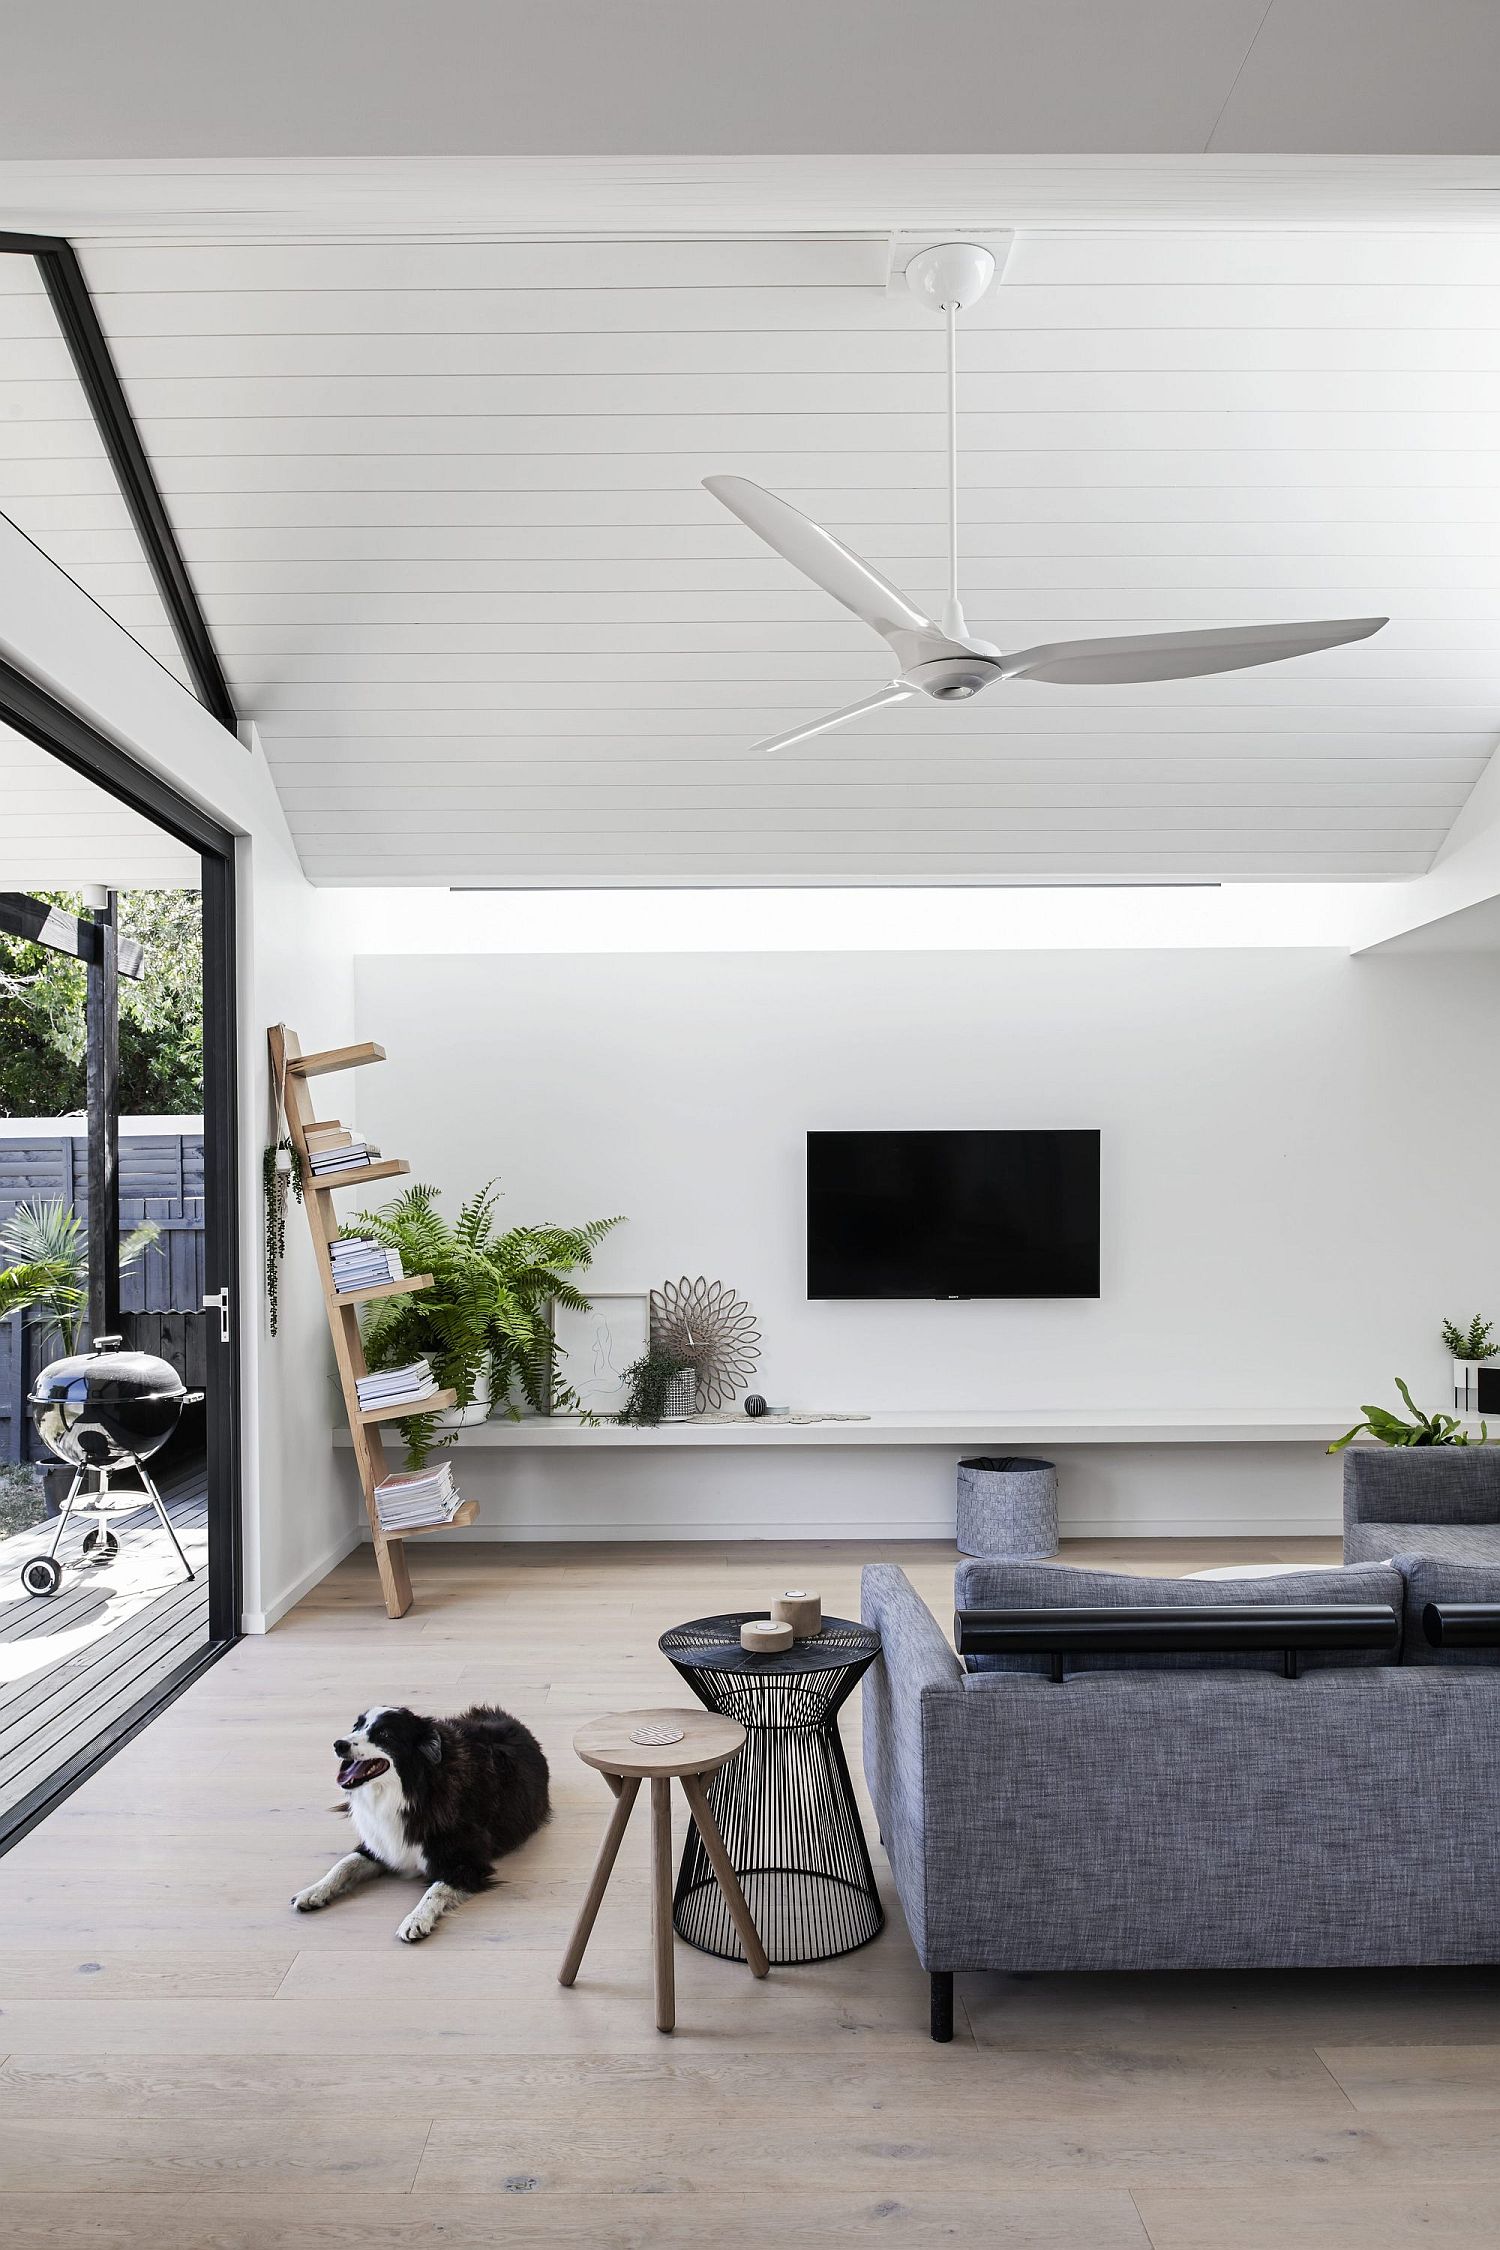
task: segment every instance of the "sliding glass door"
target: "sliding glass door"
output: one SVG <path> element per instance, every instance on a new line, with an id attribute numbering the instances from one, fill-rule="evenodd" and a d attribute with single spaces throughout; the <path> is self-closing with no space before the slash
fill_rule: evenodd
<path id="1" fill-rule="evenodd" d="M 23 1832 L 235 1638 L 239 1611 L 239 1459 L 235 1086 L 234 860 L 230 836 L 21 674 L 0 670 L 0 1216 L 0 1847 Z M 150 1396 L 149 1410 L 118 1405 L 131 1389 Z"/>

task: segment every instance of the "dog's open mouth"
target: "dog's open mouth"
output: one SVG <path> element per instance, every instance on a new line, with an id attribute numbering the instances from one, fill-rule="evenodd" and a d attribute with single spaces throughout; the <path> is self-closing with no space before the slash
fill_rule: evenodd
<path id="1" fill-rule="evenodd" d="M 338 1770 L 337 1785 L 347 1791 L 352 1791 L 388 1770 L 389 1761 L 381 1757 L 365 1758 L 350 1758 L 343 1761 Z"/>

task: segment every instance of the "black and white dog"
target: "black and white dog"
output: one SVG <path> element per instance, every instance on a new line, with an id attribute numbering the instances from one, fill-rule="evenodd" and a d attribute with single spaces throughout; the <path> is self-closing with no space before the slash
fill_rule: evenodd
<path id="1" fill-rule="evenodd" d="M 494 1862 L 522 1845 L 549 1817 L 549 1769 L 541 1747 L 526 1726 L 496 1707 L 476 1706 L 454 1719 L 423 1718 L 402 1707 L 375 1706 L 358 1716 L 349 1734 L 333 1743 L 340 1762 L 338 1780 L 360 1841 L 315 1884 L 295 1895 L 291 1903 L 300 1912 L 316 1911 L 365 1881 L 383 1873 L 426 1878 L 429 1886 L 396 1933 L 408 1945 L 428 1937 L 440 1918 L 491 1883 Z"/>

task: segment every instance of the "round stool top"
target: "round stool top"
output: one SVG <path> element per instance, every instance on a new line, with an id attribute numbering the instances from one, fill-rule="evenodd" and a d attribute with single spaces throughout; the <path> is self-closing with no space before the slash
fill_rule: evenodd
<path id="1" fill-rule="evenodd" d="M 605 1716 L 588 1722 L 574 1737 L 573 1749 L 582 1762 L 602 1772 L 623 1776 L 668 1778 L 716 1771 L 737 1753 L 747 1739 L 744 1727 L 737 1721 L 699 1707 L 639 1709 Z M 638 1732 L 670 1732 L 681 1734 L 671 1743 L 643 1742 L 631 1738 Z"/>

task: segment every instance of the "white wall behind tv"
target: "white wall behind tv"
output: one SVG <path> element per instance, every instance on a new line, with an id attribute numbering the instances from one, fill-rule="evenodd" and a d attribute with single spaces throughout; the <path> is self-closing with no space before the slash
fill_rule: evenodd
<path id="1" fill-rule="evenodd" d="M 1493 977 L 1479 957 L 1360 958 L 1321 947 L 1281 951 L 439 956 L 357 960 L 357 1014 L 391 1059 L 361 1078 L 360 1123 L 451 1200 L 499 1172 L 510 1219 L 629 1215 L 595 1268 L 601 1286 L 703 1272 L 732 1281 L 756 1308 L 765 1341 L 759 1389 L 792 1405 L 852 1409 L 1118 1406 L 1319 1409 L 1346 1420 L 1405 1373 L 1428 1404 L 1448 1403 L 1440 1319 L 1499 1308 L 1500 1197 L 1487 1193 L 1484 1156 L 1500 1097 Z M 1097 1302 L 809 1303 L 804 1288 L 803 1138 L 808 1128 L 1097 1126 L 1102 1132 L 1102 1289 Z M 953 1458 L 906 1449 L 885 1455 L 463 1455 L 462 1475 L 488 1530 L 514 1536 L 909 1536 L 951 1530 Z M 1064 1529 L 1150 1533 L 1334 1530 L 1339 1467 L 1312 1447 L 1075 1448 L 1062 1460 Z"/>

